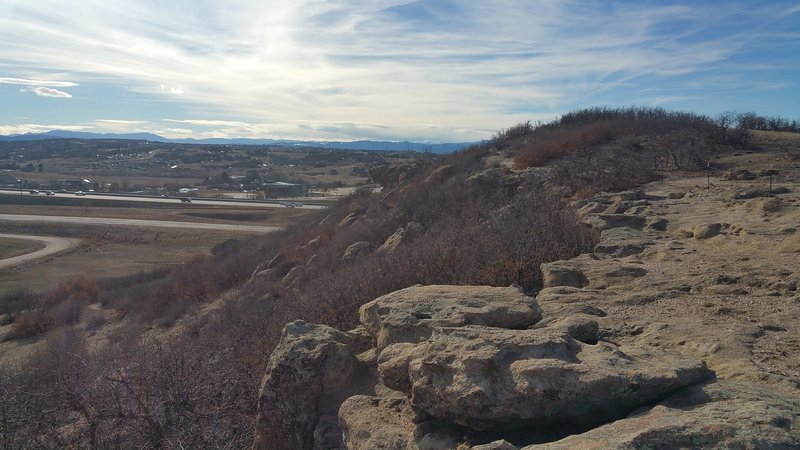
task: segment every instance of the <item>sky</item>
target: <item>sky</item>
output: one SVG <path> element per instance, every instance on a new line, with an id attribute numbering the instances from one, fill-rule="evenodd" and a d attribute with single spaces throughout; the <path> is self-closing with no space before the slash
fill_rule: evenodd
<path id="1" fill-rule="evenodd" d="M 0 135 L 61 129 L 96 132 L 150 132 L 171 138 L 237 137 L 312 140 L 409 140 L 423 142 L 459 142 L 486 139 L 500 129 L 525 121 L 550 120 L 565 112 L 591 106 L 655 106 L 712 115 L 725 111 L 747 111 L 800 119 L 800 1 L 713 1 L 431 0 L 409 1 L 387 0 L 0 0 Z"/>

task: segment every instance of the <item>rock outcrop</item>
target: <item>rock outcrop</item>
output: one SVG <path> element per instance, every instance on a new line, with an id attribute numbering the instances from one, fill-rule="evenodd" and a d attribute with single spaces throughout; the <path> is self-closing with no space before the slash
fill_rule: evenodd
<path id="1" fill-rule="evenodd" d="M 737 184 L 715 193 L 678 180 L 651 194 L 642 190 L 603 195 L 573 203 L 582 222 L 597 228 L 601 236 L 593 252 L 541 265 L 544 287 L 533 299 L 514 287 L 452 286 L 415 286 L 379 297 L 359 308 L 361 326 L 346 333 L 298 322 L 290 324 L 270 362 L 260 400 L 258 442 L 271 448 L 428 449 L 472 448 L 486 450 L 688 448 L 800 448 L 800 366 L 794 356 L 800 349 L 797 309 L 798 271 L 797 197 L 747 203 L 729 192 L 742 190 Z M 399 230 L 376 251 L 396 249 L 407 236 Z"/>
<path id="2" fill-rule="evenodd" d="M 353 339 L 350 335 L 325 326 L 296 321 L 285 326 L 279 344 L 271 355 L 259 395 L 259 408 L 254 449 L 281 449 L 336 448 L 341 445 L 339 428 L 336 419 L 341 402 L 352 395 L 363 392 L 363 380 L 368 370 L 357 358 L 351 347 Z M 319 436 L 329 437 L 333 435 L 334 442 L 319 442 Z M 334 426 L 333 433 L 327 432 L 325 428 Z"/>
<path id="3" fill-rule="evenodd" d="M 477 286 L 434 286 L 415 286 L 385 295 L 362 306 L 359 310 L 360 320 L 370 334 L 375 337 L 377 350 L 381 350 L 391 344 L 403 342 L 415 343 L 426 340 L 437 328 L 473 325 L 518 329 L 527 327 L 537 322 L 541 317 L 541 312 L 534 299 L 523 294 L 516 287 L 500 288 Z"/>
<path id="4" fill-rule="evenodd" d="M 521 293 L 517 287 L 501 288 L 477 286 L 414 286 L 381 297 L 360 307 L 361 328 L 345 333 L 323 326 L 296 321 L 286 326 L 280 345 L 272 355 L 261 391 L 256 448 L 331 448 L 444 449 L 499 433 L 549 429 L 552 425 L 585 428 L 621 418 L 639 407 L 660 400 L 680 388 L 707 379 L 711 374 L 701 361 L 630 344 L 623 346 L 601 340 L 597 320 L 604 311 L 584 305 L 573 305 L 544 320 L 536 300 Z"/>
<path id="5" fill-rule="evenodd" d="M 414 346 L 405 345 L 398 351 L 391 345 L 379 357 L 379 369 L 387 386 L 406 391 L 414 407 L 433 417 L 462 425 L 474 430 L 507 430 L 563 423 L 601 423 L 623 417 L 639 406 L 659 399 L 681 387 L 706 379 L 710 375 L 705 366 L 700 362 L 633 347 L 625 349 L 603 341 L 594 345 L 581 343 L 568 334 L 568 329 L 556 327 L 528 330 L 518 330 L 473 326 L 440 329 L 426 341 Z M 398 373 L 407 378 L 398 380 Z"/>

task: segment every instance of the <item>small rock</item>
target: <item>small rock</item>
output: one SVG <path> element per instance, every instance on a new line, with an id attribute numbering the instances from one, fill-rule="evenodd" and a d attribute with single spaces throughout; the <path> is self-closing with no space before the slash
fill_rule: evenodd
<path id="1" fill-rule="evenodd" d="M 369 252 L 372 248 L 370 243 L 365 241 L 360 241 L 348 246 L 343 255 L 341 259 L 342 263 L 347 263 L 351 262 L 356 259 L 356 258 Z"/>
<path id="2" fill-rule="evenodd" d="M 692 231 L 694 238 L 700 240 L 704 239 L 708 239 L 718 235 L 722 229 L 722 224 L 718 223 L 695 226 Z"/>
<path id="3" fill-rule="evenodd" d="M 563 263 L 556 262 L 552 263 L 545 263 L 541 265 L 541 269 L 543 277 L 543 288 L 558 286 L 569 286 L 578 288 L 582 288 L 588 285 L 589 281 L 580 269 L 563 265 Z"/>

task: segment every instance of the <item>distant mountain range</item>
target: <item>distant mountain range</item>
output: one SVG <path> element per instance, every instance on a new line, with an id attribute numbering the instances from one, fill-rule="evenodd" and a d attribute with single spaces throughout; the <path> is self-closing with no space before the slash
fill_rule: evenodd
<path id="1" fill-rule="evenodd" d="M 55 130 L 42 133 L 31 133 L 18 135 L 0 136 L 0 141 L 29 141 L 49 139 L 76 139 L 145 140 L 149 141 L 182 144 L 253 145 L 271 145 L 341 149 L 363 150 L 398 151 L 409 151 L 441 153 L 449 153 L 471 146 L 474 142 L 444 143 L 438 143 L 434 144 L 404 141 L 399 142 L 391 141 L 379 141 L 365 140 L 346 142 L 329 141 L 323 142 L 315 141 L 235 138 L 230 139 L 220 138 L 198 139 L 170 139 L 151 133 L 130 133 L 126 134 L 104 133 L 78 132 L 62 130 Z"/>

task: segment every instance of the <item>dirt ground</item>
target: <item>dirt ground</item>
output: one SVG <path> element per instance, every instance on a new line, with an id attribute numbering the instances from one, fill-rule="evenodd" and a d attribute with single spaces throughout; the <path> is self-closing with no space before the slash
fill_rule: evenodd
<path id="1" fill-rule="evenodd" d="M 609 339 L 619 342 L 638 341 L 705 360 L 718 377 L 760 383 L 786 388 L 795 395 L 800 387 L 800 157 L 800 139 L 760 135 L 763 150 L 743 151 L 720 158 L 710 178 L 701 174 L 673 173 L 664 180 L 648 184 L 642 188 L 647 197 L 643 204 L 615 214 L 641 216 L 648 224 L 642 231 L 616 228 L 605 232 L 600 247 L 613 248 L 580 256 L 564 263 L 584 272 L 589 285 L 570 293 L 571 301 L 587 302 L 601 308 L 608 314 L 602 321 Z M 773 171 L 771 196 L 769 171 Z"/>

